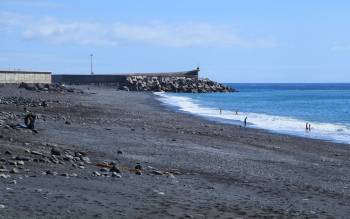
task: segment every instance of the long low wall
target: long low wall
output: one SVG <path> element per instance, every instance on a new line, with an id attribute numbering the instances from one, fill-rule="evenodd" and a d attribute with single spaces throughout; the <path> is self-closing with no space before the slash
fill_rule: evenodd
<path id="1" fill-rule="evenodd" d="M 56 83 L 77 84 L 108 84 L 115 83 L 122 84 L 126 82 L 128 77 L 135 76 L 158 77 L 176 77 L 197 78 L 198 80 L 198 75 L 199 69 L 194 70 L 181 72 L 175 72 L 153 73 L 136 73 L 105 75 L 52 75 L 52 82 Z"/>
<path id="2" fill-rule="evenodd" d="M 52 82 L 57 83 L 76 84 L 93 84 L 91 83 L 99 84 L 116 83 L 120 83 L 126 81 L 126 76 L 122 75 L 52 75 Z"/>
<path id="3" fill-rule="evenodd" d="M 0 71 L 0 84 L 18 84 L 22 82 L 29 83 L 37 83 L 50 84 L 51 82 L 51 73 L 47 72 L 35 72 L 7 71 Z"/>

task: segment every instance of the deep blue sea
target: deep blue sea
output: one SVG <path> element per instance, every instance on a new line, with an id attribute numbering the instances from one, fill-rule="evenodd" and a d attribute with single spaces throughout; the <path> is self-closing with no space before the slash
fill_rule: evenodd
<path id="1" fill-rule="evenodd" d="M 242 124 L 245 117 L 247 117 L 248 127 L 264 129 L 275 132 L 346 143 L 350 143 L 350 84 L 228 84 L 241 92 L 228 93 L 190 94 L 156 93 L 164 104 L 172 106 L 181 111 L 195 114 L 210 119 L 222 122 L 236 124 Z M 306 131 L 305 126 L 306 122 L 311 123 L 311 131 Z M 219 109 L 222 109 L 221 115 Z"/>

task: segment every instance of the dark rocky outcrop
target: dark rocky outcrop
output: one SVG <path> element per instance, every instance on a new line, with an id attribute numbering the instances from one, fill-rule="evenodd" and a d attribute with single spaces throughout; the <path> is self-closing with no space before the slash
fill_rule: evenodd
<path id="1" fill-rule="evenodd" d="M 125 84 L 122 84 L 118 87 L 122 90 L 139 91 L 173 92 L 186 93 L 197 93 L 220 92 L 235 92 L 236 90 L 230 87 L 208 79 L 204 79 L 181 77 L 160 77 L 138 76 L 128 76 L 126 80 Z"/>
<path id="2" fill-rule="evenodd" d="M 21 88 L 32 91 L 43 91 L 62 92 L 69 92 L 74 93 L 72 92 L 79 93 L 83 93 L 83 91 L 81 90 L 69 87 L 67 87 L 58 83 L 46 84 L 34 83 L 34 84 L 22 82 L 19 86 L 19 88 Z"/>

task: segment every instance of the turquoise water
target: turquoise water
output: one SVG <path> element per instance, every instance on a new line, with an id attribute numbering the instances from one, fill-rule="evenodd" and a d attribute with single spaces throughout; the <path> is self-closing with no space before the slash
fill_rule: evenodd
<path id="1" fill-rule="evenodd" d="M 241 124 L 245 117 L 248 117 L 248 127 L 266 129 L 276 132 L 347 143 L 350 143 L 350 84 L 228 84 L 241 91 L 237 93 L 184 94 L 172 94 L 158 93 L 162 102 L 177 108 L 178 110 L 191 113 L 208 118 L 228 123 Z M 306 122 L 311 123 L 311 131 L 306 131 L 305 126 Z M 219 109 L 222 109 L 221 115 Z"/>

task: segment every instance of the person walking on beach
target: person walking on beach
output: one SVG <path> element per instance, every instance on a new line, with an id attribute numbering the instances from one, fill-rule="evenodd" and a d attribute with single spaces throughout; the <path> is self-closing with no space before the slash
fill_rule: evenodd
<path id="1" fill-rule="evenodd" d="M 308 130 L 311 131 L 311 124 L 309 122 L 308 126 Z"/>
<path id="2" fill-rule="evenodd" d="M 244 127 L 248 126 L 247 125 L 247 117 L 245 117 L 244 122 Z"/>

